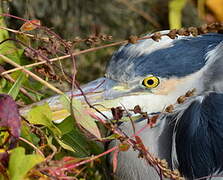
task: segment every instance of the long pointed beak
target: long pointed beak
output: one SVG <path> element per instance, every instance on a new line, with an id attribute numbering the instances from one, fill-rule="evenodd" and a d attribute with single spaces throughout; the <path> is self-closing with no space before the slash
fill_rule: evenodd
<path id="1" fill-rule="evenodd" d="M 80 100 L 83 105 L 87 108 L 89 108 L 88 104 L 86 103 L 86 99 L 91 105 L 95 106 L 95 107 L 109 118 L 113 117 L 112 116 L 110 109 L 118 105 L 118 100 L 113 97 L 118 95 L 118 91 L 112 89 L 117 85 L 117 82 L 107 78 L 100 78 L 86 84 L 86 85 L 81 86 L 81 91 L 79 90 L 72 92 L 74 93 L 70 92 L 64 93 L 69 97 L 73 96 L 74 99 L 76 99 Z M 33 107 L 47 103 L 48 103 L 52 111 L 53 115 L 53 120 L 57 122 L 60 122 L 71 114 L 69 112 L 63 105 L 60 100 L 61 95 L 57 95 L 52 97 L 33 104 L 25 107 L 25 108 L 20 109 L 20 114 L 25 117 L 32 107 Z M 96 113 L 93 109 L 90 110 Z"/>

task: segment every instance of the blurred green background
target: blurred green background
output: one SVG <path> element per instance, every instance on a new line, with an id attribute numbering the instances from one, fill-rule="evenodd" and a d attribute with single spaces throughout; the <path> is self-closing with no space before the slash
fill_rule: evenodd
<path id="1" fill-rule="evenodd" d="M 206 22 L 221 21 L 216 14 L 214 8 L 220 5 L 216 4 L 221 0 L 212 0 L 211 6 L 207 4 L 208 0 L 201 0 L 197 1 L 193 0 L 120 0 L 9 0 L 11 1 L 1 0 L 2 1 L 1 5 L 4 12 L 8 12 L 14 15 L 28 19 L 37 19 L 41 20 L 42 24 L 50 28 L 67 40 L 72 40 L 76 37 L 84 38 L 94 33 L 96 27 L 101 34 L 111 35 L 114 41 L 122 40 L 125 39 L 131 35 L 140 35 L 160 30 L 173 28 L 193 26 L 198 26 Z M 98 77 L 104 74 L 106 65 L 112 54 L 118 47 L 113 48 L 107 48 L 91 53 L 79 56 L 78 59 L 78 79 L 81 83 L 85 83 Z M 19 29 L 22 22 L 7 18 L 8 20 L 8 26 L 14 29 Z M 66 67 L 70 68 L 72 64 L 66 61 Z"/>

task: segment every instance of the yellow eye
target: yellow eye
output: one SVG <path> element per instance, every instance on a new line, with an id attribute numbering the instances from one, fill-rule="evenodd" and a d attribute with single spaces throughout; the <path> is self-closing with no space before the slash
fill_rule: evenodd
<path id="1" fill-rule="evenodd" d="M 154 76 L 149 76 L 151 77 L 147 77 L 142 81 L 142 85 L 148 88 L 154 88 L 158 86 L 160 82 L 158 77 Z"/>

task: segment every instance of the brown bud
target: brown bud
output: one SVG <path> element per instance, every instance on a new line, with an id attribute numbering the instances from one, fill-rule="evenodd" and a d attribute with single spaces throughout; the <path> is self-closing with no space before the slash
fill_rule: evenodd
<path id="1" fill-rule="evenodd" d="M 190 35 L 188 31 L 184 28 L 182 28 L 177 31 L 179 35 L 185 36 L 189 36 Z"/>
<path id="2" fill-rule="evenodd" d="M 138 105 L 136 105 L 133 110 L 133 111 L 136 115 L 138 113 L 142 113 L 141 107 Z"/>
<path id="3" fill-rule="evenodd" d="M 163 172 L 163 176 L 166 178 L 171 178 L 171 175 L 165 172 Z"/>
<path id="4" fill-rule="evenodd" d="M 113 37 L 110 35 L 108 35 L 107 38 L 108 40 L 112 40 Z"/>
<path id="5" fill-rule="evenodd" d="M 160 115 L 156 115 L 152 116 L 149 120 L 149 123 L 150 127 L 154 127 L 154 126 L 156 123 L 159 116 Z"/>
<path id="6" fill-rule="evenodd" d="M 199 34 L 204 34 L 208 33 L 208 31 L 207 26 L 208 28 L 207 24 L 205 24 L 201 26 L 198 30 L 199 30 Z"/>
<path id="7" fill-rule="evenodd" d="M 174 106 L 172 104 L 170 105 L 165 108 L 165 112 L 172 113 L 174 109 Z"/>
<path id="8" fill-rule="evenodd" d="M 196 90 L 195 88 L 186 92 L 185 97 L 190 97 L 194 95 Z"/>
<path id="9" fill-rule="evenodd" d="M 164 159 L 162 159 L 160 163 L 161 166 L 165 168 L 168 168 L 168 164 L 166 160 Z"/>
<path id="10" fill-rule="evenodd" d="M 198 34 L 198 29 L 195 27 L 189 27 L 188 30 L 193 36 L 197 36 Z"/>
<path id="11" fill-rule="evenodd" d="M 177 30 L 175 29 L 171 30 L 170 31 L 170 32 L 166 35 L 172 39 L 175 39 L 177 36 Z"/>
<path id="12" fill-rule="evenodd" d="M 138 37 L 133 35 L 131 35 L 128 40 L 130 41 L 128 42 L 134 44 L 137 43 L 138 39 Z"/>
<path id="13" fill-rule="evenodd" d="M 153 40 L 158 42 L 161 38 L 161 36 L 162 36 L 160 32 L 156 32 L 156 34 L 155 32 L 151 38 L 153 39 Z"/>
<path id="14" fill-rule="evenodd" d="M 179 98 L 178 96 L 177 103 L 180 104 L 181 104 L 185 102 L 186 98 L 185 96 L 180 96 Z"/>
<path id="15" fill-rule="evenodd" d="M 107 36 L 105 35 L 100 35 L 100 39 L 103 41 L 105 41 L 107 38 Z"/>

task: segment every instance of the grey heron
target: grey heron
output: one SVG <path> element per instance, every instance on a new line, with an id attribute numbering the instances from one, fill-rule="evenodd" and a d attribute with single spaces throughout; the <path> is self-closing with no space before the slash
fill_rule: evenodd
<path id="1" fill-rule="evenodd" d="M 105 76 L 89 83 L 81 87 L 92 104 L 102 104 L 99 108 L 108 117 L 112 118 L 112 114 L 105 107 L 109 108 L 119 106 L 123 106 L 127 109 L 132 109 L 139 104 L 144 112 L 153 113 L 160 113 L 168 105 L 173 103 L 180 95 L 184 94 L 189 90 L 196 88 L 196 96 L 189 98 L 185 103 L 177 106 L 172 113 L 165 114 L 158 119 L 157 125 L 153 128 L 149 128 L 141 132 L 139 136 L 141 137 L 145 145 L 153 155 L 166 160 L 173 169 L 177 168 L 186 179 L 193 179 L 217 175 L 223 175 L 223 34 L 209 33 L 211 34 L 201 35 L 196 37 L 186 36 L 182 36 L 172 39 L 164 35 L 158 43 L 150 39 L 142 40 L 135 44 L 128 44 L 121 47 L 112 57 L 108 64 Z M 142 159 L 139 159 L 137 153 L 132 148 L 126 152 L 120 152 L 118 156 L 118 168 L 116 174 L 119 180 L 154 180 L 159 179 L 159 175 Z M 46 100 L 52 108 L 52 110 L 57 110 L 63 107 L 58 105 L 58 96 Z M 134 134 L 130 122 L 120 124 L 120 128 L 128 135 Z M 135 122 L 136 130 L 142 127 L 148 122 L 145 120 Z M 28 109 L 23 109 L 21 114 L 24 114 Z M 55 117 L 55 121 L 61 119 L 61 117 Z M 112 145 L 116 144 L 118 142 L 113 142 Z"/>

